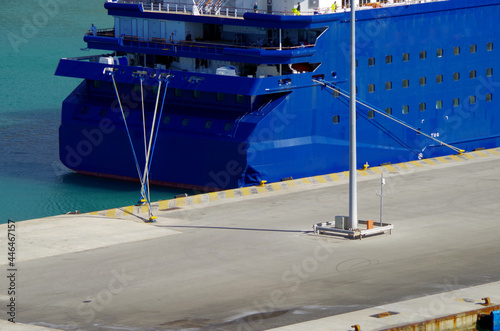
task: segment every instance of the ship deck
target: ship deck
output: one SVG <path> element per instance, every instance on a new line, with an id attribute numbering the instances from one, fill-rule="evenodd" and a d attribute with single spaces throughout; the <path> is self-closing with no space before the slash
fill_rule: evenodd
<path id="1" fill-rule="evenodd" d="M 143 223 L 146 213 L 145 207 L 129 207 L 78 215 L 64 215 L 16 223 L 18 253 L 19 315 L 16 321 L 60 329 L 81 328 L 86 330 L 131 329 L 179 329 L 260 330 L 289 325 L 285 330 L 318 329 L 349 330 L 358 323 L 364 331 L 397 326 L 403 321 L 416 322 L 449 314 L 480 308 L 481 297 L 490 297 L 493 304 L 500 304 L 498 267 L 500 252 L 498 241 L 500 211 L 498 207 L 500 152 L 499 148 L 464 154 L 383 166 L 358 172 L 359 218 L 378 220 L 379 206 L 380 173 L 386 176 L 383 221 L 395 224 L 393 233 L 355 240 L 332 236 L 320 236 L 312 234 L 312 225 L 348 213 L 348 181 L 345 173 L 292 180 L 259 187 L 229 190 L 155 203 L 157 223 Z M 367 315 L 393 311 L 398 313 L 379 319 Z M 23 324 L 9 325 L 9 330 L 23 330 Z M 8 233 L 5 224 L 0 226 L 2 233 Z"/>
<path id="2" fill-rule="evenodd" d="M 111 2 L 130 4 L 142 4 L 144 12 L 161 12 L 175 14 L 185 14 L 205 16 L 220 16 L 237 19 L 243 19 L 244 13 L 253 13 L 253 1 L 250 7 L 231 7 L 223 5 L 221 8 L 213 9 L 209 5 L 199 9 L 198 12 L 193 12 L 191 4 L 182 5 L 177 2 L 172 2 L 160 0 L 114 0 Z M 430 2 L 449 1 L 451 0 L 397 0 L 389 1 L 385 0 L 380 2 L 368 3 L 362 6 L 357 6 L 355 10 L 367 10 L 379 8 L 386 8 L 418 4 Z M 300 11 L 300 15 L 317 15 L 333 13 L 331 6 Z M 258 12 L 272 15 L 289 16 L 298 15 L 293 11 L 273 11 L 259 10 Z M 338 7 L 335 12 L 339 13 L 344 12 L 350 12 L 350 6 L 342 6 L 342 0 L 338 0 Z M 197 5 L 201 1 L 196 1 Z M 209 0 L 206 4 L 210 4 Z"/>

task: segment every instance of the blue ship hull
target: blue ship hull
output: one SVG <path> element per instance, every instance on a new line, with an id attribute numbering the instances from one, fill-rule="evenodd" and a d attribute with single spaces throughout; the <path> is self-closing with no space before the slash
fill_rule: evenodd
<path id="1" fill-rule="evenodd" d="M 162 113 L 150 168 L 151 183 L 204 190 L 217 190 L 258 184 L 263 180 L 274 182 L 290 177 L 297 178 L 346 170 L 348 166 L 349 123 L 347 90 L 349 85 L 349 13 L 340 12 L 321 15 L 283 16 L 248 13 L 241 20 L 147 11 L 140 4 L 106 3 L 109 14 L 118 17 L 134 17 L 152 20 L 159 18 L 192 23 L 259 27 L 275 31 L 279 29 L 317 34 L 314 44 L 284 49 L 252 47 L 200 46 L 195 42 L 187 44 L 128 39 L 114 35 L 85 36 L 89 47 L 113 51 L 115 56 L 133 52 L 146 55 L 139 62 L 125 65 L 93 62 L 88 59 L 61 59 L 56 75 L 84 78 L 83 82 L 63 103 L 60 131 L 60 159 L 67 167 L 82 173 L 136 181 L 138 173 L 129 138 L 133 143 L 139 166 L 143 167 L 146 159 L 144 135 L 149 139 L 157 100 Z M 359 105 L 357 118 L 358 166 L 400 162 L 455 153 L 438 142 L 442 141 L 466 151 L 500 146 L 500 109 L 496 92 L 500 85 L 497 78 L 500 41 L 497 34 L 500 1 L 453 0 L 366 10 L 357 12 L 357 99 L 374 108 Z M 245 63 L 247 67 L 270 64 L 277 68 L 292 67 L 295 71 L 261 77 L 257 74 L 231 76 L 147 65 L 163 56 L 193 58 L 203 66 L 203 61 L 220 61 Z M 129 135 L 126 130 L 112 79 L 104 70 L 110 67 L 114 69 L 119 97 L 127 116 Z M 439 140 L 435 141 L 392 120 L 399 120 Z M 172 74 L 165 92 L 165 84 L 159 87 L 158 75 Z M 148 73 L 142 83 L 134 72 Z M 143 99 L 146 116 L 143 125 L 142 108 Z M 391 120 L 372 109 L 391 115 Z"/>

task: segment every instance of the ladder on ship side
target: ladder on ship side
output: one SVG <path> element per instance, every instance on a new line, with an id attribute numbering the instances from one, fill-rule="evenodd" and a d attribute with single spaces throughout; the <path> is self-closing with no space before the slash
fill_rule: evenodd
<path id="1" fill-rule="evenodd" d="M 197 7 L 201 14 L 205 13 L 207 11 L 208 5 L 209 4 L 211 0 L 199 0 L 196 4 Z"/>
<path id="2" fill-rule="evenodd" d="M 221 14 L 220 13 L 221 8 L 229 1 L 227 0 L 217 0 L 217 1 L 214 6 L 214 9 L 213 9 L 216 14 L 217 15 Z"/>
<path id="3" fill-rule="evenodd" d="M 420 130 L 413 127 L 399 119 L 363 101 L 356 100 L 357 107 L 358 109 L 358 105 L 367 108 L 365 109 L 371 110 L 415 132 L 428 138 L 439 143 L 440 145 L 445 146 L 451 149 L 460 155 L 465 152 L 465 151 L 454 146 L 448 144 L 436 138 L 431 135 L 425 133 Z M 342 96 L 350 100 L 349 92 L 343 90 L 336 86 L 334 83 L 325 81 L 321 79 L 311 79 L 315 82 L 330 89 L 335 97 Z M 387 131 L 386 130 L 386 134 L 390 135 L 393 139 L 401 141 L 400 139 L 395 137 L 391 132 Z M 409 145 L 407 148 L 409 149 Z"/>

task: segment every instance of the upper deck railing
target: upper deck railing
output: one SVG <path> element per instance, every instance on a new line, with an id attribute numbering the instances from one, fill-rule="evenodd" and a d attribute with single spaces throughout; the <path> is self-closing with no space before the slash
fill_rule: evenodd
<path id="1" fill-rule="evenodd" d="M 206 5 L 199 8 L 193 4 L 174 2 L 147 0 L 108 0 L 108 2 L 138 4 L 142 4 L 145 11 L 187 14 L 213 16 L 219 16 L 241 18 L 246 12 L 254 12 L 253 7 L 234 7 L 224 6 L 221 8 L 214 6 Z M 448 1 L 450 0 L 387 0 L 383 1 L 356 6 L 356 10 L 368 10 L 376 8 L 380 8 L 418 4 L 422 3 Z M 315 9 L 303 10 L 299 13 L 295 10 L 287 11 L 276 11 L 258 10 L 259 13 L 284 16 L 285 15 L 312 15 L 333 13 L 332 7 L 324 7 Z M 339 5 L 335 12 L 350 12 L 350 6 L 341 7 Z"/>
<path id="2" fill-rule="evenodd" d="M 285 43 L 280 47 L 277 45 L 273 46 L 267 45 L 262 42 L 257 41 L 253 43 L 232 43 L 197 41 L 184 40 L 172 41 L 161 38 L 144 38 L 128 35 L 122 35 L 121 37 L 123 46 L 142 47 L 167 50 L 184 51 L 199 53 L 214 54 L 222 54 L 224 50 L 231 48 L 234 49 L 252 49 L 275 50 L 291 50 L 315 47 L 315 44 L 307 44 L 302 43 L 295 45 Z M 98 29 L 96 33 L 96 37 L 106 37 L 115 38 L 115 32 L 114 28 L 109 28 L 105 29 Z M 92 36 L 92 31 L 88 30 L 85 35 Z"/>

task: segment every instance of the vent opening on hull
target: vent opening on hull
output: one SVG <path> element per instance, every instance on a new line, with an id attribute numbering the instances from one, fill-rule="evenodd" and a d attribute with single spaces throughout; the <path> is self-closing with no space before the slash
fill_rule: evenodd
<path id="1" fill-rule="evenodd" d="M 297 73 L 314 72 L 321 64 L 322 63 L 316 63 L 302 62 L 300 63 L 290 64 L 289 67 L 292 72 L 296 74 Z"/>

